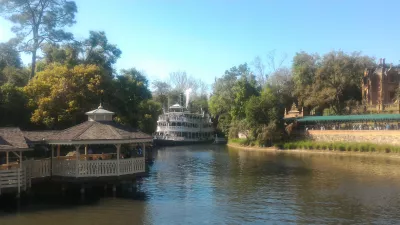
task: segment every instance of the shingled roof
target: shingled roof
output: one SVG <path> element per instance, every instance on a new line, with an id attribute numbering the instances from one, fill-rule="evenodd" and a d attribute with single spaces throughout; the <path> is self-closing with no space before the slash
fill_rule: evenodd
<path id="1" fill-rule="evenodd" d="M 52 135 L 60 131 L 51 130 L 53 131 L 22 131 L 28 144 L 32 144 L 40 142 L 43 142 L 45 138 Z"/>
<path id="2" fill-rule="evenodd" d="M 0 151 L 15 150 L 29 150 L 26 140 L 22 132 L 19 128 L 15 127 L 10 127 L 8 128 L 0 128 Z"/>
<path id="3" fill-rule="evenodd" d="M 44 139 L 46 142 L 50 143 L 60 141 L 76 142 L 77 141 L 125 141 L 126 143 L 148 141 L 153 138 L 151 136 L 131 127 L 118 124 L 112 121 L 87 121 L 67 129 L 60 131 L 49 136 Z"/>

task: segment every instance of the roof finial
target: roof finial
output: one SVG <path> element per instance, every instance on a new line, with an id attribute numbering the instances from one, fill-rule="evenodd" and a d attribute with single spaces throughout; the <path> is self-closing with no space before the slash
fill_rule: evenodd
<path id="1" fill-rule="evenodd" d="M 103 109 L 102 103 L 100 101 L 100 104 L 98 108 L 99 109 Z"/>

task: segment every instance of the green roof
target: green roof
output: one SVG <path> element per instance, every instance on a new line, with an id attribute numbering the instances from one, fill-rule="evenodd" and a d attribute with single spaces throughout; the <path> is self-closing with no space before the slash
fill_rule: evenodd
<path id="1" fill-rule="evenodd" d="M 367 114 L 363 115 L 345 115 L 325 116 L 308 116 L 302 117 L 297 119 L 298 122 L 325 122 L 346 121 L 369 121 L 390 120 L 395 120 L 400 121 L 400 114 Z M 294 118 L 287 118 L 290 119 L 296 119 Z"/>

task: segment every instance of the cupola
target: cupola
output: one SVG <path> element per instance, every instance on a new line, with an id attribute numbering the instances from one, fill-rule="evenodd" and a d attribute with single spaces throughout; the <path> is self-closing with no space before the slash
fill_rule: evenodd
<path id="1" fill-rule="evenodd" d="M 113 119 L 113 115 L 116 113 L 103 109 L 102 104 L 100 104 L 98 108 L 94 110 L 87 112 L 84 114 L 88 115 L 88 121 L 112 121 Z"/>

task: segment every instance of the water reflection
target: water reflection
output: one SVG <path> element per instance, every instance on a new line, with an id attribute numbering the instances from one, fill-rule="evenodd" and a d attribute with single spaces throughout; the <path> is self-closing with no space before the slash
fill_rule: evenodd
<path id="1" fill-rule="evenodd" d="M 50 210 L 33 203 L 30 207 L 37 210 L 29 210 L 14 214 L 6 214 L 0 217 L 0 225 L 36 224 L 44 225 L 51 224 L 88 224 L 274 224 L 279 223 L 296 224 L 395 224 L 400 218 L 400 181 L 399 159 L 377 157 L 353 156 L 338 154 L 322 154 L 262 152 L 239 151 L 221 146 L 200 145 L 187 147 L 173 147 L 158 150 L 155 154 L 155 161 L 150 169 L 149 176 L 138 182 L 138 195 L 124 198 L 100 198 L 92 204 Z"/>

